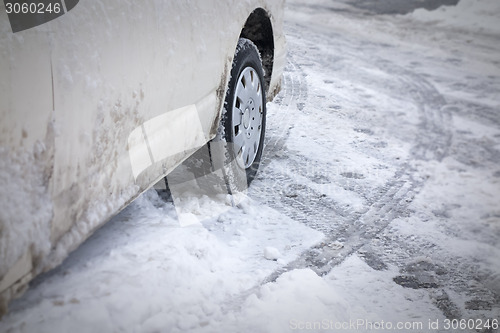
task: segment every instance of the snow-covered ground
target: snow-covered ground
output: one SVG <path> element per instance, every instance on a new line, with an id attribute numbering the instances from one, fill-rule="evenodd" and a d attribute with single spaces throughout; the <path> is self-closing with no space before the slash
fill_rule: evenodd
<path id="1" fill-rule="evenodd" d="M 9 314 L 0 322 L 0 332 L 185 332 L 257 332 L 320 331 L 474 332 L 474 329 L 446 329 L 447 320 L 473 319 L 477 331 L 492 332 L 500 317 L 500 34 L 496 21 L 500 16 L 497 0 L 460 0 L 458 7 L 428 11 L 421 9 L 407 15 L 368 15 L 344 2 L 321 0 L 289 0 L 287 7 L 287 28 L 289 55 L 283 90 L 275 102 L 268 105 L 268 135 L 262 168 L 246 197 L 233 208 L 231 198 L 220 196 L 217 200 L 194 194 L 176 199 L 202 223 L 181 227 L 173 203 L 163 201 L 154 190 L 147 192 L 97 232 L 56 269 L 36 279 L 22 298 L 12 303 Z"/>

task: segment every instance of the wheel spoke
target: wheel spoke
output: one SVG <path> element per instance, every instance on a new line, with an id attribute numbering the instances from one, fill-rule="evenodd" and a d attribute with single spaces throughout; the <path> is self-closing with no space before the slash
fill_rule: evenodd
<path id="1" fill-rule="evenodd" d="M 233 121 L 233 126 L 241 125 L 242 121 L 242 113 L 241 109 L 234 106 L 233 109 L 232 113 Z"/>
<path id="2" fill-rule="evenodd" d="M 243 147 L 242 155 L 243 161 L 243 163 L 246 167 L 251 161 L 251 157 L 252 159 L 253 155 L 251 155 L 251 151 L 250 147 L 247 146 L 249 145 L 245 145 L 245 147 Z"/>
<path id="3" fill-rule="evenodd" d="M 250 146 L 255 153 L 256 149 L 254 147 L 256 144 L 258 148 L 258 146 L 260 139 L 260 130 L 257 128 L 255 128 L 255 131 L 251 137 L 247 140 L 246 145 Z"/>
<path id="4" fill-rule="evenodd" d="M 248 70 L 250 71 L 245 71 L 242 80 L 245 84 L 244 83 L 245 88 L 247 91 L 251 91 L 255 80 L 253 73 L 252 75 L 252 70 Z"/>
<path id="5" fill-rule="evenodd" d="M 260 96 L 260 81 L 256 72 L 252 69 L 251 74 L 251 75 L 253 78 L 251 88 L 252 86 L 252 91 L 254 95 L 259 96 Z"/>
<path id="6" fill-rule="evenodd" d="M 254 106 L 255 110 L 255 114 L 258 114 L 262 115 L 262 109 L 263 111 L 262 105 L 263 105 L 261 96 L 259 94 L 259 98 L 255 99 Z"/>
<path id="7" fill-rule="evenodd" d="M 239 98 L 240 99 L 242 103 L 246 103 L 248 101 L 249 97 L 249 96 L 248 92 L 243 83 L 242 80 L 239 80 L 237 84 L 236 89 L 235 97 Z"/>
<path id="8" fill-rule="evenodd" d="M 245 160 L 245 164 L 249 164 L 253 162 L 253 160 L 255 157 L 255 152 L 254 145 L 249 142 L 247 144 L 247 157 Z"/>
<path id="9" fill-rule="evenodd" d="M 242 148 L 245 146 L 245 136 L 244 131 L 242 131 L 240 130 L 238 134 L 233 137 L 234 150 L 237 152 Z"/>

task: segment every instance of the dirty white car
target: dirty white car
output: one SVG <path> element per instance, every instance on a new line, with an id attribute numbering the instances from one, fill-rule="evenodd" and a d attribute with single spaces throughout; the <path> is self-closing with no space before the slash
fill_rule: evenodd
<path id="1" fill-rule="evenodd" d="M 58 15 L 34 17 L 32 5 L 6 5 L 0 13 L 0 314 L 5 312 L 8 302 L 21 293 L 33 277 L 57 265 L 98 227 L 172 170 L 200 147 L 212 140 L 210 156 L 214 165 L 231 166 L 231 173 L 243 175 L 247 184 L 255 175 L 262 152 L 266 116 L 265 104 L 279 91 L 285 55 L 285 42 L 282 30 L 283 0 L 213 1 L 139 1 L 125 2 L 116 0 L 62 1 L 53 1 L 53 12 L 59 3 Z M 27 22 L 15 20 L 31 13 Z M 227 177 L 228 182 L 239 177 Z"/>

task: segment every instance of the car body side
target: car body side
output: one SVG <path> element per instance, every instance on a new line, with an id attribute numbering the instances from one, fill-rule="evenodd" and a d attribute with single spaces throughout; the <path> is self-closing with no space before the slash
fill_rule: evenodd
<path id="1" fill-rule="evenodd" d="M 117 0 L 80 2 L 72 11 L 43 25 L 13 34 L 4 11 L 0 12 L 0 186 L 0 314 L 11 299 L 22 292 L 33 277 L 59 264 L 96 229 L 215 136 L 221 115 L 234 52 L 240 37 L 250 38 L 258 46 L 265 66 L 268 101 L 279 91 L 285 56 L 285 41 L 282 28 L 284 0 L 216 1 L 171 1 L 125 2 Z"/>

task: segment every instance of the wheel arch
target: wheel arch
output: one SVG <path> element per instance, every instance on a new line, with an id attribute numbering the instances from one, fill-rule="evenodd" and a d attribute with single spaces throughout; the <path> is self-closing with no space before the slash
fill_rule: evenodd
<path id="1" fill-rule="evenodd" d="M 273 29 L 270 17 L 267 11 L 262 8 L 256 8 L 247 19 L 243 28 L 240 34 L 240 38 L 246 38 L 252 41 L 257 47 L 260 53 L 264 71 L 264 76 L 266 91 L 267 93 L 269 88 L 273 71 L 274 57 L 274 38 Z"/>

